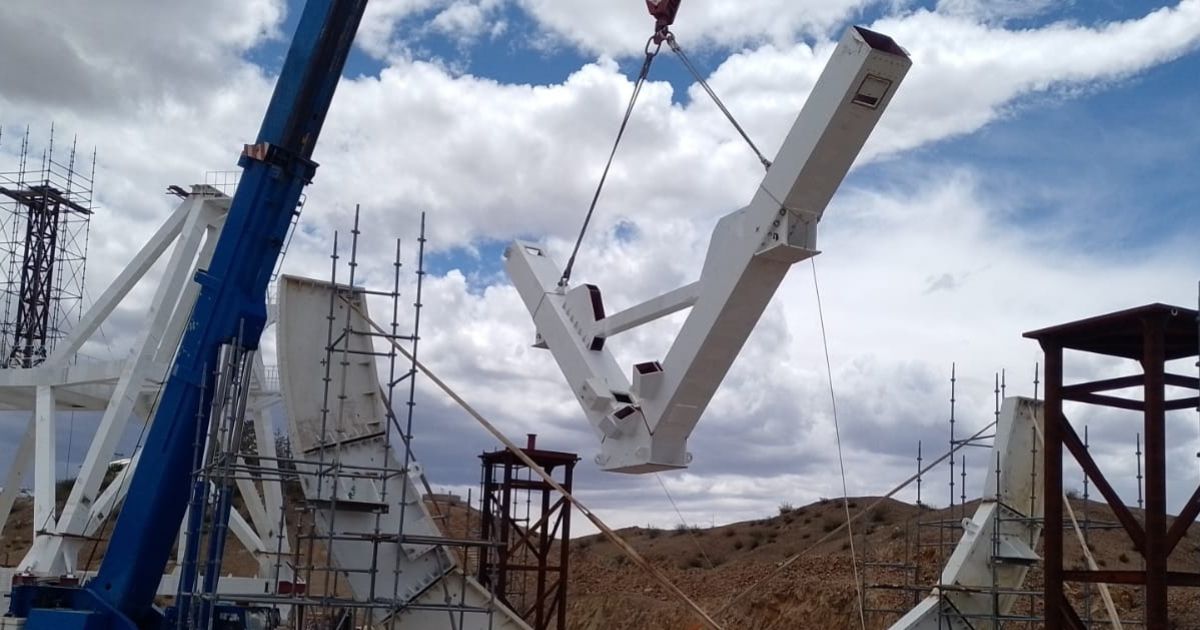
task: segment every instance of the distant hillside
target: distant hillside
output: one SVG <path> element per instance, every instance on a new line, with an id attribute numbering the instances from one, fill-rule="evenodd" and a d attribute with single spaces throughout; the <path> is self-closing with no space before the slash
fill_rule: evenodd
<path id="1" fill-rule="evenodd" d="M 804 550 L 844 521 L 842 502 L 836 498 L 782 511 L 778 516 L 711 528 L 623 529 L 619 534 L 711 613 L 723 607 L 732 596 L 769 575 L 784 559 Z M 802 557 L 719 618 L 726 628 L 741 630 L 825 629 L 860 627 L 848 539 L 843 531 Z M 692 616 L 612 544 L 598 535 L 573 540 L 569 589 L 569 625 L 572 630 L 674 630 L 699 628 Z M 974 513 L 975 503 L 952 510 L 931 510 L 888 499 L 878 509 L 853 524 L 861 580 L 864 562 L 896 565 L 914 562 L 919 568 L 917 580 L 930 585 L 957 539 L 956 533 L 930 525 L 918 527 L 918 523 L 951 522 Z M 1092 551 L 1102 569 L 1138 569 L 1141 557 L 1126 543 L 1123 532 L 1101 527 L 1116 520 L 1104 504 L 1089 501 L 1086 510 L 1101 528 L 1090 533 Z M 20 498 L 0 540 L 0 565 L 14 566 L 29 547 L 32 529 L 32 500 Z M 1200 591 L 1174 590 L 1170 605 L 1174 629 L 1200 629 Z M 478 512 L 444 505 L 432 509 L 451 537 L 478 536 Z M 1171 570 L 1200 571 L 1200 530 L 1194 530 L 1179 544 Z M 868 608 L 907 609 L 922 593 L 892 589 L 869 591 Z M 1112 587 L 1122 621 L 1133 622 L 1141 617 L 1141 596 L 1135 589 Z M 865 574 L 868 583 L 895 586 L 916 582 L 900 568 L 870 567 Z M 231 536 L 225 569 L 238 575 L 253 569 L 253 562 Z M 1070 533 L 1066 542 L 1068 567 L 1085 568 L 1079 547 Z M 868 613 L 868 629 L 886 629 L 898 616 L 890 613 Z M 1108 628 L 1102 602 L 1095 592 L 1089 600 L 1096 628 Z M 1080 614 L 1086 610 L 1082 586 L 1067 586 Z M 875 501 L 872 497 L 850 499 L 852 512 Z M 1041 570 L 1033 570 L 1027 587 L 1041 589 Z M 1083 500 L 1071 503 L 1081 518 L 1085 508 Z M 97 565 L 106 545 L 98 545 L 92 567 Z M 939 560 L 937 542 L 940 537 L 946 546 Z M 918 553 L 916 542 L 919 532 L 925 544 Z"/>
<path id="2" fill-rule="evenodd" d="M 629 528 L 620 534 L 710 613 L 720 609 L 734 595 L 770 574 L 783 560 L 803 550 L 845 521 L 842 502 L 839 498 L 793 509 L 771 518 L 711 528 L 683 528 L 664 530 Z M 754 630 L 860 627 L 848 538 L 843 532 L 797 561 L 719 618 L 726 628 Z M 573 630 L 671 630 L 699 628 L 695 619 L 608 541 L 594 535 L 573 542 L 570 590 L 570 625 Z M 916 537 L 919 530 L 928 546 L 921 548 L 920 580 L 931 584 L 940 568 L 936 543 L 941 535 L 948 554 L 958 536 L 932 526 L 918 527 L 916 522 L 957 521 L 965 510 L 930 510 L 888 499 L 875 512 L 853 523 L 861 578 L 863 560 L 896 564 L 916 559 Z M 1092 552 L 1101 568 L 1130 569 L 1140 567 L 1140 556 L 1123 540 L 1124 532 L 1108 529 L 1090 532 Z M 1172 592 L 1171 613 L 1175 628 L 1200 628 L 1200 592 L 1179 589 Z M 1180 544 L 1171 570 L 1200 571 L 1200 531 L 1193 531 Z M 908 609 L 917 593 L 890 589 L 869 592 L 868 608 Z M 1140 618 L 1141 596 L 1131 588 L 1112 588 L 1122 620 L 1131 622 Z M 866 576 L 870 583 L 900 585 L 906 582 L 901 568 L 871 568 Z M 1066 546 L 1068 567 L 1085 568 L 1079 547 L 1071 533 Z M 898 614 L 868 613 L 867 628 L 886 628 L 898 618 Z M 1090 502 L 1088 508 L 1092 521 L 1116 522 L 1106 505 Z M 1093 592 L 1091 606 L 1096 628 L 1108 627 L 1101 598 Z M 1075 585 L 1067 585 L 1078 611 L 1084 615 L 1084 592 Z M 1035 568 L 1026 586 L 1041 589 L 1041 572 Z M 875 498 L 851 498 L 852 512 L 871 503 Z M 1083 515 L 1084 502 L 1072 501 L 1078 514 Z M 973 515 L 976 504 L 966 506 L 965 515 Z"/>

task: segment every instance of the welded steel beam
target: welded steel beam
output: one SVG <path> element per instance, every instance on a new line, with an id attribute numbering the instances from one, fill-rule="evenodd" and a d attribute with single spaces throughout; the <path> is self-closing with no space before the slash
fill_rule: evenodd
<path id="1" fill-rule="evenodd" d="M 1165 386 L 1195 388 L 1197 380 L 1165 372 L 1166 361 L 1195 357 L 1200 351 L 1199 314 L 1194 310 L 1162 304 L 1152 304 L 1026 333 L 1041 344 L 1046 356 L 1046 436 L 1044 494 L 1046 498 L 1045 559 L 1046 629 L 1053 630 L 1074 626 L 1076 616 L 1064 594 L 1063 581 L 1134 583 L 1144 585 L 1145 625 L 1149 628 L 1168 627 L 1168 591 L 1170 587 L 1200 585 L 1200 574 L 1168 572 L 1168 560 L 1176 545 L 1200 512 L 1200 491 L 1193 495 L 1171 528 L 1167 529 L 1166 482 L 1166 411 L 1191 405 L 1191 399 L 1166 400 Z M 1064 444 L 1097 487 L 1145 560 L 1143 571 L 1064 571 L 1062 542 L 1061 457 Z M 1115 492 L 1062 413 L 1063 398 L 1140 412 L 1144 446 L 1144 524 L 1139 524 Z M 1139 361 L 1143 374 L 1064 386 L 1062 360 L 1064 348 Z M 1141 402 L 1100 395 L 1093 392 L 1141 385 Z"/>
<path id="2" fill-rule="evenodd" d="M 1064 530 L 1062 526 L 1064 513 L 1063 475 L 1063 427 L 1065 423 L 1062 408 L 1063 366 L 1063 348 L 1059 345 L 1042 341 L 1045 369 L 1044 431 L 1045 442 L 1043 452 L 1043 496 L 1045 526 L 1043 532 L 1043 557 L 1045 624 L 1045 630 L 1063 630 L 1065 621 L 1064 606 L 1069 609 L 1071 604 L 1066 599 L 1063 581 L 1064 572 L 1063 551 Z"/>
<path id="3" fill-rule="evenodd" d="M 1164 376 L 1165 368 L 1164 325 L 1161 317 L 1150 316 L 1143 319 L 1143 356 L 1141 361 L 1145 379 L 1143 387 L 1144 404 L 1144 445 L 1145 505 L 1144 518 L 1146 534 L 1144 550 L 1146 587 L 1144 595 L 1145 617 L 1148 628 L 1168 628 L 1168 603 L 1167 560 L 1168 556 L 1166 491 L 1167 475 L 1166 458 L 1165 387 Z"/>
<path id="4" fill-rule="evenodd" d="M 844 34 L 747 207 L 720 218 L 714 229 L 698 281 L 616 315 L 614 324 L 607 321 L 600 289 L 591 284 L 563 287 L 561 269 L 539 245 L 516 241 L 506 249 L 506 270 L 535 323 L 537 347 L 548 347 L 602 445 L 595 461 L 604 469 L 617 472 L 642 473 L 686 467 L 691 461 L 686 442 L 792 265 L 816 255 L 817 227 L 828 205 L 912 64 L 906 52 L 889 37 L 855 26 Z M 607 345 L 609 336 L 687 307 L 691 310 L 664 358 L 636 363 L 627 376 Z"/>

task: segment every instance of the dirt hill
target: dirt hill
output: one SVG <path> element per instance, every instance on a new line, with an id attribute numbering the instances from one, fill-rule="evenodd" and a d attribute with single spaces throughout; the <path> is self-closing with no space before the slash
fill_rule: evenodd
<path id="1" fill-rule="evenodd" d="M 730 606 L 717 616 L 725 628 L 758 630 L 859 627 L 857 594 L 848 538 L 843 531 L 813 548 L 813 544 L 844 522 L 843 501 L 836 498 L 793 509 L 784 505 L 774 517 L 710 528 L 680 527 L 673 529 L 626 528 L 619 534 L 711 614 Z M 854 523 L 859 583 L 881 587 L 866 589 L 867 628 L 887 628 L 902 611 L 923 598 L 960 534 L 953 525 L 974 512 L 975 504 L 935 511 L 888 499 L 872 513 Z M 690 613 L 605 538 L 590 536 L 572 540 L 569 619 L 571 630 L 680 630 L 700 627 Z M 1086 513 L 1092 523 L 1090 546 L 1101 568 L 1137 569 L 1142 559 L 1125 540 L 1107 506 L 1093 502 L 1072 501 L 1081 519 Z M 20 499 L 0 540 L 0 564 L 12 567 L 30 545 L 32 507 L 29 499 Z M 1170 609 L 1174 628 L 1200 628 L 1200 592 L 1173 590 Z M 1198 529 L 1180 542 L 1171 570 L 1200 571 L 1200 533 Z M 1100 595 L 1067 585 L 1076 608 L 1085 617 L 1089 608 L 1096 628 L 1108 627 Z M 441 506 L 449 536 L 476 535 L 477 513 Z M 1122 620 L 1129 626 L 1141 617 L 1141 595 L 1133 588 L 1112 589 Z M 1067 531 L 1068 568 L 1085 568 L 1082 554 L 1072 532 Z M 246 552 L 234 547 L 224 565 L 231 570 L 254 567 Z M 773 577 L 767 579 L 785 559 L 804 551 L 806 555 Z M 1041 573 L 1035 568 L 1026 585 L 1033 591 L 1041 590 Z M 732 596 L 766 579 L 739 603 L 729 605 Z M 852 513 L 874 502 L 873 498 L 850 499 Z M 1023 599 L 1017 610 L 1027 612 L 1030 604 Z"/>
<path id="2" fill-rule="evenodd" d="M 681 527 L 670 531 L 638 528 L 622 530 L 621 535 L 711 614 L 725 607 L 734 595 L 768 577 L 783 560 L 806 549 L 845 520 L 841 499 L 781 511 L 776 517 L 706 529 Z M 952 531 L 953 524 L 974 513 L 976 503 L 950 510 L 930 510 L 890 500 L 853 525 L 860 583 L 890 588 L 867 588 L 867 628 L 887 628 L 900 614 L 879 609 L 907 610 L 928 592 L 924 588 L 898 589 L 904 585 L 931 584 L 962 531 Z M 719 616 L 724 627 L 751 630 L 810 628 L 859 628 L 860 624 L 849 539 L 844 532 L 818 546 Z M 670 597 L 608 541 L 595 535 L 573 541 L 569 626 L 574 630 L 636 630 L 700 628 L 685 607 Z M 1089 533 L 1090 546 L 1100 568 L 1137 569 L 1142 559 L 1124 539 L 1124 532 L 1112 528 L 1115 519 L 1105 505 L 1089 502 L 1086 511 L 1094 528 Z M 1174 628 L 1200 628 L 1200 593 L 1174 589 L 1170 606 Z M 1077 610 L 1086 617 L 1089 606 L 1097 628 L 1109 627 L 1100 595 L 1067 585 Z M 1180 543 L 1171 570 L 1200 571 L 1200 532 L 1194 532 Z M 1133 588 L 1112 588 L 1121 619 L 1128 624 L 1141 618 L 1141 595 Z M 1067 531 L 1067 567 L 1085 568 L 1080 546 Z M 1032 590 L 1041 590 L 1041 571 L 1035 568 L 1026 584 Z M 850 499 L 852 513 L 874 501 L 873 497 Z M 1081 520 L 1085 511 L 1084 501 L 1072 501 Z M 1029 611 L 1029 602 L 1024 597 L 1017 610 Z M 1040 614 L 1040 604 L 1034 604 L 1034 614 Z"/>

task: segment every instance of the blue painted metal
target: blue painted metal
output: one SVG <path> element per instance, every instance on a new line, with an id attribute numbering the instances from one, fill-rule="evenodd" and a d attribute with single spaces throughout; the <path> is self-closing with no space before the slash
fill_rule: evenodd
<path id="1" fill-rule="evenodd" d="M 74 630 L 108 630 L 113 627 L 110 622 L 113 612 L 106 605 L 87 590 L 76 587 L 38 586 L 19 586 L 12 589 L 11 611 L 17 616 L 26 618 L 26 628 L 68 628 Z"/>
<path id="2" fill-rule="evenodd" d="M 247 349 L 256 349 L 267 318 L 265 298 L 268 283 L 304 186 L 310 182 L 316 169 L 312 153 L 364 10 L 367 0 L 309 0 L 306 4 L 255 144 L 247 148 L 238 164 L 244 169 L 208 270 L 197 274 L 198 298 L 163 392 L 106 554 L 97 576 L 81 589 L 53 588 L 57 604 L 46 606 L 47 587 L 33 586 L 14 588 L 13 615 L 28 618 L 27 630 L 49 630 L 67 627 L 103 630 L 159 628 L 163 617 L 151 605 L 189 500 L 193 437 L 208 424 L 213 389 L 203 387 L 206 376 L 216 365 L 220 345 L 239 341 Z M 74 611 L 93 611 L 87 626 L 71 625 Z"/>
<path id="3" fill-rule="evenodd" d="M 98 613 L 87 611 L 75 611 L 34 609 L 27 621 L 27 627 L 53 627 L 59 630 L 101 630 L 106 629 L 104 616 Z"/>
<path id="4" fill-rule="evenodd" d="M 186 538 L 183 561 L 180 570 L 180 578 L 175 605 L 168 609 L 168 618 L 163 626 L 177 630 L 182 630 L 195 610 L 189 594 L 193 593 L 198 573 L 198 557 L 201 536 L 191 535 Z M 193 446 L 193 478 L 185 531 L 192 533 L 201 532 L 207 490 L 203 475 L 198 474 L 202 464 L 206 442 L 201 421 L 197 422 L 195 429 L 196 433 Z M 202 392 L 206 387 L 206 383 L 202 382 L 201 386 Z"/>
<path id="5" fill-rule="evenodd" d="M 275 628 L 280 626 L 281 618 L 278 610 L 268 607 L 248 607 L 229 604 L 217 604 L 213 610 L 212 630 L 257 630 L 263 628 Z M 176 616 L 180 612 L 177 606 L 166 609 L 163 628 L 168 629 L 177 627 L 178 620 Z M 210 626 L 182 626 L 189 628 Z"/>

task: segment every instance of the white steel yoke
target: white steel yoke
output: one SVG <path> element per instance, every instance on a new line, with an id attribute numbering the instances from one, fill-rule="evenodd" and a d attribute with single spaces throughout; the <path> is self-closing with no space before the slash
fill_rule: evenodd
<path id="1" fill-rule="evenodd" d="M 946 563 L 937 586 L 930 595 L 892 625 L 888 630 L 996 630 L 1004 625 L 1000 619 L 1009 614 L 1017 600 L 1030 568 L 1042 561 L 1032 546 L 1040 538 L 1044 508 L 1043 499 L 1038 493 L 1043 473 L 1037 453 L 1044 418 L 1042 402 L 1016 396 L 1005 399 L 998 415 L 993 446 L 988 459 L 987 472 L 980 503 L 973 517 L 962 521 L 963 535 Z"/>
<path id="2" fill-rule="evenodd" d="M 603 444 L 596 461 L 605 470 L 638 474 L 688 466 L 687 439 L 791 266 L 816 254 L 816 226 L 832 196 L 844 178 L 911 65 L 908 54 L 889 37 L 855 26 L 843 36 L 749 205 L 718 220 L 698 281 L 608 317 L 598 287 L 586 284 L 569 289 L 560 285 L 560 269 L 538 245 L 515 241 L 506 251 L 506 270 L 536 323 L 537 345 L 550 350 Z M 664 359 L 635 364 L 628 379 L 606 346 L 607 337 L 689 307 L 690 313 Z"/>

